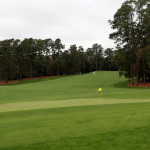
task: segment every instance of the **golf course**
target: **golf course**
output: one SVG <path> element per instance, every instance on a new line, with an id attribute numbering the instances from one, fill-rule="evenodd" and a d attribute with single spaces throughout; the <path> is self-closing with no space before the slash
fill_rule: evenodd
<path id="1" fill-rule="evenodd" d="M 91 73 L 76 75 L 53 77 L 41 79 L 27 80 L 19 83 L 8 85 L 4 85 L 0 86 L 0 150 L 85 150 L 100 150 L 98 149 L 107 150 L 142 150 L 149 149 L 150 145 L 150 93 L 149 95 L 150 88 L 143 88 L 129 87 L 124 77 L 120 78 L 117 71 L 99 71 L 95 74 Z M 98 88 L 102 88 L 102 91 L 98 92 Z"/>

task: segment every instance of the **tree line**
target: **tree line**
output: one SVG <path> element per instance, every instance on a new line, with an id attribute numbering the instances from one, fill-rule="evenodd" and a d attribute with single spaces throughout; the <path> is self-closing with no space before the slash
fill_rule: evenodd
<path id="1" fill-rule="evenodd" d="M 146 82 L 150 80 L 150 1 L 148 0 L 126 0 L 122 5 L 117 11 L 114 16 L 113 20 L 110 20 L 109 22 L 114 32 L 110 34 L 110 39 L 113 39 L 117 45 L 117 49 L 115 59 L 118 65 L 120 75 L 124 75 L 127 78 L 132 81 L 132 85 L 136 85 L 138 86 L 140 81 L 142 81 L 145 86 Z"/>
<path id="2" fill-rule="evenodd" d="M 60 39 L 53 40 L 51 39 L 39 39 L 27 38 L 22 41 L 18 39 L 8 39 L 0 41 L 0 81 L 4 81 L 6 83 L 10 80 L 22 80 L 23 78 L 27 78 L 47 76 L 65 75 L 74 74 L 85 73 L 93 71 L 102 70 L 118 70 L 116 63 L 114 59 L 115 55 L 115 51 L 113 49 L 109 48 L 105 50 L 100 44 L 93 44 L 92 47 L 85 50 L 82 46 L 77 47 L 76 45 L 71 45 L 69 49 L 65 50 L 65 46 Z"/>

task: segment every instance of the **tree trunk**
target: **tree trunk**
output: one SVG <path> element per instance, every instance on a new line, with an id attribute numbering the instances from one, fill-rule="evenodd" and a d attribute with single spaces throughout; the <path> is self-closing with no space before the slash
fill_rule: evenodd
<path id="1" fill-rule="evenodd" d="M 134 85 L 134 77 L 133 68 L 133 64 L 131 62 L 131 73 L 132 81 L 132 85 Z"/>
<path id="2" fill-rule="evenodd" d="M 96 72 L 98 70 L 97 65 L 97 48 L 96 51 Z"/>
<path id="3" fill-rule="evenodd" d="M 30 78 L 34 77 L 33 76 L 33 71 L 32 64 L 31 62 L 30 69 Z"/>
<path id="4" fill-rule="evenodd" d="M 4 83 L 6 83 L 7 85 L 8 81 L 7 72 L 4 77 Z"/>
<path id="5" fill-rule="evenodd" d="M 128 80 L 129 84 L 131 83 L 130 80 L 130 76 Z"/>
<path id="6" fill-rule="evenodd" d="M 57 65 L 57 75 L 60 75 L 59 67 L 59 63 L 60 57 L 59 59 L 60 51 L 58 48 L 58 52 Z"/>
<path id="7" fill-rule="evenodd" d="M 139 50 L 137 51 L 136 62 L 136 86 L 139 86 Z"/>
<path id="8" fill-rule="evenodd" d="M 0 72 L 0 83 L 2 80 L 2 69 Z"/>
<path id="9" fill-rule="evenodd" d="M 142 52 L 143 52 L 143 79 L 144 87 L 146 85 L 146 81 L 145 70 L 145 53 L 144 48 Z"/>

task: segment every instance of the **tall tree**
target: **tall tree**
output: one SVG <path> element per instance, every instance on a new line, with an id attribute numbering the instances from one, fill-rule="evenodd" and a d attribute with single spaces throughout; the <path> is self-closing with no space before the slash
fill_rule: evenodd
<path id="1" fill-rule="evenodd" d="M 145 48 L 147 44 L 147 35 L 148 31 L 146 27 L 149 26 L 147 21 L 150 16 L 147 15 L 148 13 L 149 0 L 128 0 L 122 4 L 121 8 L 119 9 L 118 10 L 114 16 L 114 20 L 113 21 L 109 21 L 111 25 L 112 29 L 116 30 L 117 31 L 111 34 L 110 33 L 110 38 L 115 40 L 115 41 L 118 45 L 118 47 L 128 52 L 128 58 L 126 59 L 130 60 L 130 65 L 128 66 L 132 69 L 123 70 L 127 72 L 129 78 L 132 77 L 132 84 L 134 84 L 134 70 L 136 70 L 136 85 L 139 85 L 139 81 L 141 77 L 142 76 L 143 76 L 143 80 L 145 85 L 145 83 L 146 78 L 145 73 L 146 67 L 145 62 Z M 141 64 L 141 59 L 142 61 L 142 67 Z M 143 74 L 143 75 L 141 73 L 142 70 Z M 141 53 L 142 50 L 142 55 Z"/>
<path id="2" fill-rule="evenodd" d="M 60 74 L 59 69 L 60 71 L 60 66 L 59 68 L 60 64 L 60 59 L 59 59 L 61 51 L 61 50 L 65 48 L 65 45 L 62 44 L 60 39 L 56 39 L 54 43 L 54 50 L 57 50 L 56 57 L 56 61 L 57 75 L 59 75 Z"/>
<path id="3" fill-rule="evenodd" d="M 104 48 L 100 45 L 96 43 L 97 44 L 93 44 L 92 48 L 95 62 L 95 70 L 97 71 L 101 69 L 102 69 L 102 57 L 103 53 L 102 55 L 103 49 Z"/>
<path id="4" fill-rule="evenodd" d="M 24 66 L 28 68 L 28 73 L 30 74 L 28 74 L 31 79 L 33 76 L 33 63 L 36 55 L 37 55 L 35 51 L 35 40 L 31 38 L 27 39 L 28 38 L 24 39 L 21 43 L 21 46 L 20 46 L 22 50 L 23 52 L 24 50 L 24 58 L 26 61 L 26 66 Z"/>

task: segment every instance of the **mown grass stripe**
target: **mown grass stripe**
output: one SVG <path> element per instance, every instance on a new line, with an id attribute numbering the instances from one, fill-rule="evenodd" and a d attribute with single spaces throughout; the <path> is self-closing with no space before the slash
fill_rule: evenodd
<path id="1" fill-rule="evenodd" d="M 50 108 L 58 108 L 67 107 L 80 106 L 95 105 L 112 104 L 129 103 L 137 103 L 150 102 L 150 99 L 142 99 L 144 100 L 138 99 L 115 99 L 117 100 L 109 99 L 77 99 L 75 100 L 70 100 L 52 101 L 46 101 L 28 102 L 18 102 L 14 103 L 0 104 L 0 112 L 20 111 L 23 110 L 41 109 Z"/>

